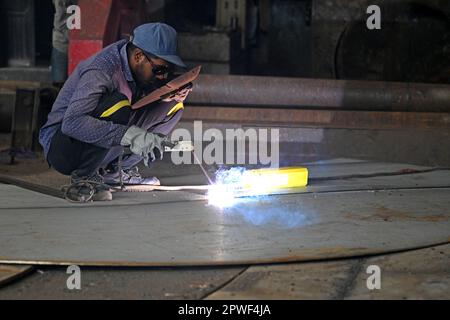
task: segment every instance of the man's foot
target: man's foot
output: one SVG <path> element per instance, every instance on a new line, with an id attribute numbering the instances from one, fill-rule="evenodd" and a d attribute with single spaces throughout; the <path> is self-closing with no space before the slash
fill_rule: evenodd
<path id="1" fill-rule="evenodd" d="M 65 198 L 70 201 L 77 202 L 104 201 L 112 201 L 112 194 L 109 186 L 104 183 L 103 178 L 99 174 L 95 174 L 91 176 L 87 177 L 81 177 L 74 173 L 71 176 L 71 185 L 64 187 L 63 190 L 65 194 Z"/>
<path id="2" fill-rule="evenodd" d="M 138 166 L 133 168 L 119 171 L 119 170 L 113 172 L 111 171 L 106 171 L 103 175 L 104 183 L 111 185 L 121 185 L 121 176 L 123 185 L 148 185 L 159 186 L 160 182 L 158 178 L 154 177 L 150 177 L 146 178 L 142 177 L 138 170 Z"/>

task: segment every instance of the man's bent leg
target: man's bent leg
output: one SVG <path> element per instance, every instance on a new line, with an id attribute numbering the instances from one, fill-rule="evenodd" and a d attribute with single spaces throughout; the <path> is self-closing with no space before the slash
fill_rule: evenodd
<path id="1" fill-rule="evenodd" d="M 66 199 L 77 202 L 96 201 L 105 201 L 112 200 L 112 194 L 107 186 L 103 185 L 103 178 L 97 174 L 99 165 L 108 151 L 107 149 L 88 144 L 69 137 L 58 130 L 54 135 L 47 158 L 48 162 L 54 169 L 63 174 L 71 176 L 71 185 L 63 188 Z"/>
<path id="2" fill-rule="evenodd" d="M 59 129 L 53 137 L 47 159 L 51 166 L 61 173 L 66 175 L 70 175 L 74 173 L 78 176 L 83 177 L 91 176 L 97 172 L 108 153 L 109 149 L 104 148 L 80 141 L 64 134 Z M 98 107 L 92 112 L 91 116 L 106 121 L 111 121 L 115 123 L 124 124 L 128 123 L 131 110 L 129 103 L 124 103 L 128 100 L 123 94 L 117 92 L 104 95 L 100 101 Z"/>
<path id="3" fill-rule="evenodd" d="M 98 201 L 112 200 L 112 195 L 109 186 L 105 185 L 103 177 L 97 172 L 110 149 L 100 147 L 74 139 L 62 133 L 60 128 L 53 137 L 49 152 L 47 158 L 49 164 L 62 174 L 70 175 L 72 184 L 64 189 L 65 197 L 71 201 L 84 202 L 93 200 Z M 128 123 L 131 110 L 130 104 L 125 95 L 116 92 L 103 96 L 97 107 L 90 115 L 98 119 L 126 125 Z"/>
<path id="4" fill-rule="evenodd" d="M 168 135 L 179 121 L 183 111 L 183 105 L 175 102 L 160 102 L 148 106 L 133 112 L 130 120 L 129 125 L 134 125 L 153 133 L 158 133 L 164 135 Z M 108 168 L 107 172 L 104 176 L 106 182 L 110 184 L 116 184 L 120 182 L 120 178 L 122 175 L 122 182 L 126 184 L 136 184 L 159 185 L 159 180 L 155 177 L 151 177 L 143 178 L 139 173 L 136 166 L 142 161 L 142 157 L 134 154 L 124 156 L 121 164 L 122 172 L 118 167 L 118 157 L 123 153 L 123 148 L 115 148 L 110 150 L 101 167 Z"/>
<path id="5" fill-rule="evenodd" d="M 78 176 L 82 177 L 86 176 L 90 176 L 96 173 L 101 163 L 108 151 L 107 149 L 85 143 L 72 138 L 62 133 L 61 130 L 58 130 L 52 140 L 47 159 L 50 165 L 57 171 L 65 175 L 71 175 L 74 173 Z"/>

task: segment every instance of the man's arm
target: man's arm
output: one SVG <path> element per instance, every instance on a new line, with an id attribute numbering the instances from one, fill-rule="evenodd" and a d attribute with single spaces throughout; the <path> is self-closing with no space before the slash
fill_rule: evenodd
<path id="1" fill-rule="evenodd" d="M 101 70 L 89 70 L 82 75 L 64 116 L 61 129 L 64 134 L 81 141 L 106 148 L 120 144 L 120 142 L 128 128 L 127 126 L 116 124 L 109 121 L 105 121 L 97 119 L 89 115 L 97 106 L 103 94 L 112 89 L 111 81 Z"/>

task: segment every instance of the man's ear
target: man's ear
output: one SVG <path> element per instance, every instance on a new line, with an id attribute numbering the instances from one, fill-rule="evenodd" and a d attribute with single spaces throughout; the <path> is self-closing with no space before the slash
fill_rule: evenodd
<path id="1" fill-rule="evenodd" d="M 133 56 L 133 58 L 136 63 L 141 63 L 145 58 L 145 57 L 142 50 L 138 48 L 134 51 Z"/>

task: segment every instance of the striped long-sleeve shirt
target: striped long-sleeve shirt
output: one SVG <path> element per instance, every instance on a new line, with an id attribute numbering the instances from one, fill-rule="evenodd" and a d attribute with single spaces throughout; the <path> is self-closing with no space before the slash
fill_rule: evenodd
<path id="1" fill-rule="evenodd" d="M 53 135 L 59 128 L 65 134 L 78 140 L 106 148 L 119 145 L 128 127 L 110 122 L 99 120 L 89 115 L 97 106 L 102 95 L 109 92 L 118 91 L 126 95 L 132 101 L 132 92 L 130 88 L 135 85 L 128 62 L 126 48 L 127 40 L 122 40 L 107 47 L 94 56 L 80 63 L 64 85 L 57 98 L 48 117 L 48 121 L 40 130 L 39 140 L 44 149 L 45 156 L 47 157 Z"/>

